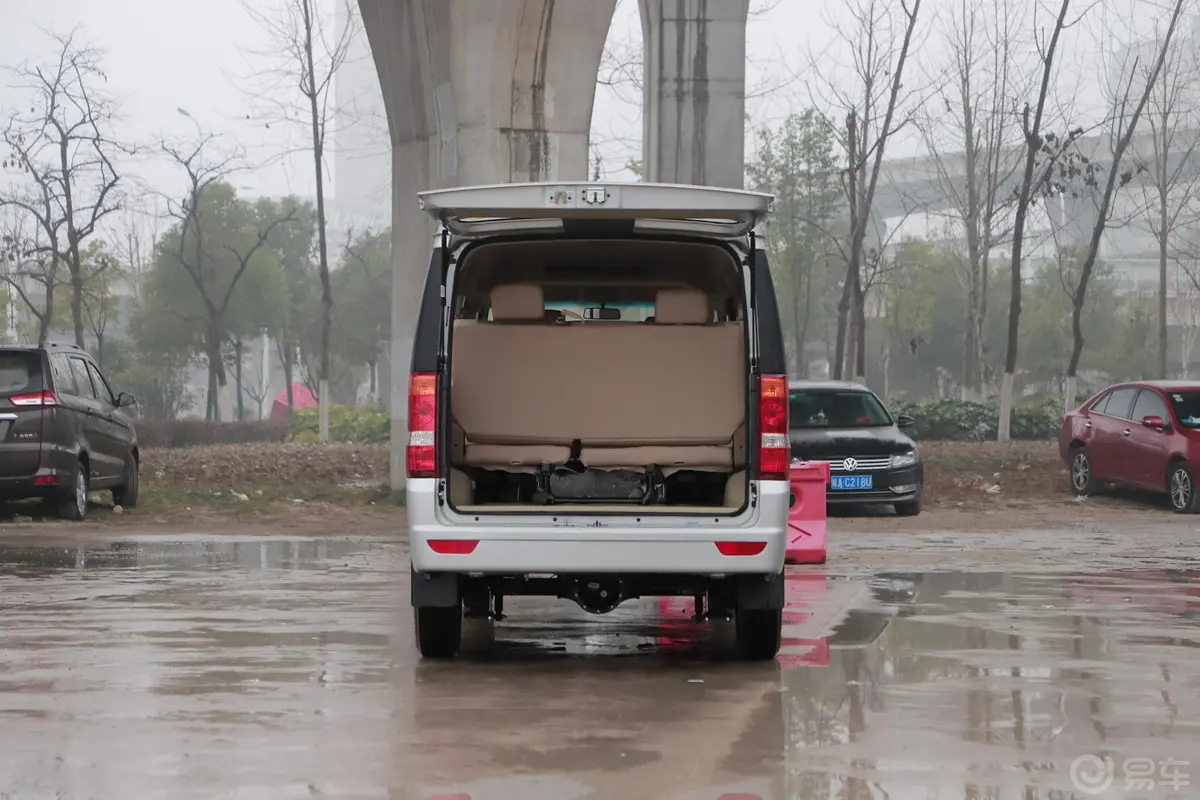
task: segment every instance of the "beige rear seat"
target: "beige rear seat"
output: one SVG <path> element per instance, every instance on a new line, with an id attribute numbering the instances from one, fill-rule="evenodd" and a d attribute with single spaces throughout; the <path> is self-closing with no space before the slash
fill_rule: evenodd
<path id="1" fill-rule="evenodd" d="M 565 464 L 572 439 L 582 441 L 582 462 L 592 468 L 643 468 L 651 463 L 670 470 L 682 468 L 725 470 L 734 469 L 733 439 L 745 418 L 745 351 L 741 326 L 736 323 L 711 323 L 712 313 L 705 295 L 697 290 L 663 290 L 656 299 L 655 324 L 586 323 L 569 325 L 543 325 L 544 304 L 539 286 L 498 287 L 493 294 L 493 323 L 456 320 L 452 346 L 452 415 L 465 434 L 464 460 L 466 465 L 526 471 L 542 463 Z"/>

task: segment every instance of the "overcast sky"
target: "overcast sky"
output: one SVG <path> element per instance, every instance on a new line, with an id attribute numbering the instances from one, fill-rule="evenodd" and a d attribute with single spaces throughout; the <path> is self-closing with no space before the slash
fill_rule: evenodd
<path id="1" fill-rule="evenodd" d="M 259 120 L 246 119 L 251 103 L 242 89 L 245 77 L 263 65 L 246 54 L 265 47 L 263 35 L 237 0 L 0 0 L 0 62 L 9 65 L 53 50 L 40 28 L 67 32 L 77 24 L 88 42 L 105 49 L 110 92 L 121 97 L 124 129 L 134 139 L 150 143 L 161 137 L 194 136 L 198 126 L 243 146 L 251 160 L 259 162 L 284 148 L 278 125 L 269 129 Z M 836 40 L 834 24 L 845 21 L 844 2 L 799 0 L 756 0 L 755 6 L 769 8 L 753 17 L 747 34 L 748 90 L 757 95 L 748 102 L 748 112 L 757 124 L 775 122 L 810 102 L 813 77 L 807 54 L 824 52 Z M 603 159 L 606 178 L 629 177 L 621 168 L 627 160 L 640 157 L 640 105 L 631 87 L 615 90 L 602 87 L 597 96 L 593 130 Z M 311 192 L 312 174 L 302 154 L 240 176 L 235 182 L 264 194 Z M 1097 75 L 1097 39 L 1110 48 L 1129 26 L 1116 26 L 1105 20 L 1113 34 L 1098 38 L 1093 30 L 1076 29 L 1065 46 L 1065 82 L 1071 95 L 1086 96 L 1077 90 L 1080 75 Z M 934 22 L 924 28 L 910 86 L 926 83 L 944 56 Z M 636 0 L 621 0 L 609 41 L 641 40 Z M 178 177 L 169 164 L 153 161 L 137 165 L 137 170 L 154 188 L 177 192 Z M 889 145 L 889 156 L 913 155 L 919 148 L 915 135 Z M 7 79 L 0 88 L 0 106 L 8 110 L 17 99 Z M 926 0 L 924 11 L 932 20 L 935 10 L 960 0 Z M 838 60 L 831 56 L 819 62 L 826 67 Z M 1141 14 L 1143 24 L 1154 15 Z M 193 118 L 179 114 L 183 107 Z M 1102 22 L 1096 15 L 1093 29 Z"/>

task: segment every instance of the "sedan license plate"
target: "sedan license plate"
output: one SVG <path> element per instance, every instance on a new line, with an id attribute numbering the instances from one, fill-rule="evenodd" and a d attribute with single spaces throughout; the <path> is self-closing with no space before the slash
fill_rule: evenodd
<path id="1" fill-rule="evenodd" d="M 873 486 L 873 476 L 869 475 L 845 475 L 841 476 L 831 476 L 831 488 L 834 490 L 870 490 Z"/>

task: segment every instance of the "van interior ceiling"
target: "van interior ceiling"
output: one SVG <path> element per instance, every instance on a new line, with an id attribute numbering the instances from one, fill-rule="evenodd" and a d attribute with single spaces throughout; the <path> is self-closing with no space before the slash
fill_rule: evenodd
<path id="1" fill-rule="evenodd" d="M 468 513 L 601 511 L 736 514 L 746 506 L 749 390 L 742 268 L 732 252 L 717 244 L 680 241 L 568 240 L 482 243 L 466 251 L 454 273 L 449 358 L 449 498 L 452 508 Z"/>

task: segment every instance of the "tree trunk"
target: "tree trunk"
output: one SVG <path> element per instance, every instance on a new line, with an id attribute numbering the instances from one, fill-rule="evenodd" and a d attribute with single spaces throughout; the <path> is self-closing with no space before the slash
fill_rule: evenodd
<path id="1" fill-rule="evenodd" d="M 1000 396 L 998 441 L 1009 441 L 1011 437 L 1011 415 L 1013 404 L 1014 382 L 1014 373 L 1006 368 L 1003 376 Z"/>
<path id="2" fill-rule="evenodd" d="M 865 318 L 865 294 L 858 269 L 853 277 L 850 314 L 853 320 L 852 324 L 853 338 L 846 360 L 845 375 L 852 376 L 856 381 L 862 383 L 865 379 L 866 323 Z"/>
<path id="3" fill-rule="evenodd" d="M 322 288 L 318 385 L 319 438 L 321 442 L 329 442 L 329 407 L 331 399 L 329 389 L 330 366 L 331 324 L 333 303 L 327 251 L 326 223 L 324 193 L 323 157 L 324 121 L 321 117 L 320 96 L 314 60 L 314 16 L 316 12 L 310 0 L 304 0 L 302 8 L 304 17 L 305 41 L 305 54 L 309 84 L 306 90 L 310 106 L 310 119 L 316 189 L 316 205 L 318 228 L 319 275 Z"/>
<path id="4" fill-rule="evenodd" d="M 290 414 L 294 406 L 294 367 L 293 363 L 294 355 L 294 349 L 289 346 L 285 346 L 281 342 L 277 345 L 280 351 L 280 359 L 285 379 L 285 387 L 287 404 Z"/>
<path id="5" fill-rule="evenodd" d="M 38 342 L 39 346 L 45 346 L 48 341 L 48 339 L 54 316 L 54 303 L 53 280 L 47 282 L 47 289 L 45 299 L 44 312 L 39 318 Z"/>
<path id="6" fill-rule="evenodd" d="M 243 343 L 239 336 L 234 342 L 235 360 L 235 378 L 236 400 L 236 418 L 240 421 L 244 419 L 243 371 Z"/>
<path id="7" fill-rule="evenodd" d="M 73 242 L 71 261 L 69 265 L 71 272 L 71 313 L 75 344 L 82 349 L 85 345 L 82 302 L 83 292 L 83 282 L 79 260 L 78 245 Z"/>
<path id="8" fill-rule="evenodd" d="M 208 363 L 208 372 L 206 402 L 206 420 L 212 421 L 218 418 L 217 407 L 217 400 L 218 386 L 216 374 L 216 365 L 220 357 L 214 358 L 211 345 L 206 345 L 206 356 Z"/>
<path id="9" fill-rule="evenodd" d="M 836 340 L 834 358 L 832 366 L 833 371 L 832 380 L 841 380 L 845 373 L 843 367 L 846 356 L 847 342 L 847 329 L 852 287 L 852 276 L 856 271 L 852 269 L 852 264 L 848 263 L 845 273 L 841 298 L 838 305 Z"/>
<path id="10" fill-rule="evenodd" d="M 976 366 L 975 357 L 977 347 L 975 341 L 976 326 L 975 321 L 975 292 L 968 290 L 967 306 L 966 311 L 964 344 L 962 358 L 962 369 L 960 393 L 961 399 L 967 401 L 976 400 L 973 390 Z"/>
<path id="11" fill-rule="evenodd" d="M 978 303 L 978 311 L 975 318 L 976 328 L 974 336 L 976 350 L 975 355 L 975 370 L 974 375 L 975 381 L 972 388 L 977 400 L 982 401 L 985 393 L 985 387 L 987 382 L 986 369 L 986 322 L 988 289 L 990 270 L 990 263 L 986 256 L 983 265 Z"/>
<path id="12" fill-rule="evenodd" d="M 71 313 L 75 344 L 82 349 L 85 345 L 82 306 L 83 287 L 79 235 L 75 227 L 73 187 L 75 176 L 71 167 L 70 138 L 64 135 L 59 138 L 59 160 L 63 206 L 63 217 L 67 227 L 68 260 L 71 288 Z M 52 284 L 47 290 L 52 292 Z"/>
<path id="13" fill-rule="evenodd" d="M 802 307 L 802 297 L 804 293 L 799 279 L 794 277 L 792 291 L 793 321 L 793 350 L 795 358 L 795 368 L 792 373 L 798 378 L 807 378 L 807 363 L 805 355 L 805 330 L 807 322 L 807 315 L 805 314 L 805 323 L 801 325 Z"/>
<path id="14" fill-rule="evenodd" d="M 1167 295 L 1168 285 L 1168 244 L 1165 232 L 1167 216 L 1166 199 L 1165 193 L 1160 193 L 1160 207 L 1162 228 L 1158 236 L 1159 252 L 1158 320 L 1158 364 L 1157 372 L 1160 379 L 1167 379 L 1168 347 Z"/>

